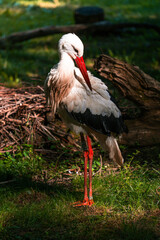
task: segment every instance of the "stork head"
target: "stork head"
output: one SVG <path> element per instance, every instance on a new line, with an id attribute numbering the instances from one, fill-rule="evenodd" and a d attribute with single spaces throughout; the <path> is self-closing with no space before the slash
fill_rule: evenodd
<path id="1" fill-rule="evenodd" d="M 64 51 L 65 52 L 75 61 L 83 76 L 87 84 L 91 91 L 92 89 L 91 84 L 89 78 L 86 68 L 83 58 L 84 46 L 82 42 L 78 36 L 72 33 L 68 33 L 68 34 L 63 35 L 61 39 L 59 41 L 59 51 L 61 55 Z"/>

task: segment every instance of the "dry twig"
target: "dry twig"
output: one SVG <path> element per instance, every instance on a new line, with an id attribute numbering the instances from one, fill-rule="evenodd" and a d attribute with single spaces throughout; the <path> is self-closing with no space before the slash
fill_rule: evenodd
<path id="1" fill-rule="evenodd" d="M 40 86 L 34 87 L 29 87 L 14 89 L 7 88 L 0 85 L 0 140 L 0 152 L 5 152 L 8 147 L 12 146 L 14 152 L 18 145 L 25 143 L 32 144 L 38 148 L 43 142 L 48 141 L 48 137 L 49 138 L 55 141 L 60 140 L 62 141 L 59 141 L 62 146 L 69 141 L 66 137 L 66 129 L 61 127 L 59 122 L 53 121 L 46 126 L 45 123 L 45 119 L 46 115 L 50 110 L 46 105 L 44 91 Z"/>

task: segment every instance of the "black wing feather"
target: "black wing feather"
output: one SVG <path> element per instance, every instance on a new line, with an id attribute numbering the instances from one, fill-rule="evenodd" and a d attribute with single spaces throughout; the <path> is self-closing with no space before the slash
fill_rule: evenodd
<path id="1" fill-rule="evenodd" d="M 78 113 L 71 111 L 73 112 L 68 112 L 72 117 L 80 123 L 83 124 L 85 124 L 96 131 L 106 135 L 110 135 L 111 132 L 118 134 L 119 134 L 125 131 L 126 133 L 127 131 L 127 129 L 123 122 L 122 117 L 121 115 L 119 118 L 117 118 L 112 114 L 108 117 L 109 116 L 104 116 L 100 115 L 92 114 L 90 110 L 89 109 L 85 109 L 87 110 L 83 113 Z"/>

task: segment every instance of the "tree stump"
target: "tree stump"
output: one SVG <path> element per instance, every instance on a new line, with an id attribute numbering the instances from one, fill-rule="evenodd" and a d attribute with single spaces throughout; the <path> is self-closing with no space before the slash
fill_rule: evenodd
<path id="1" fill-rule="evenodd" d="M 88 24 L 97 22 L 105 20 L 104 19 L 104 12 L 102 8 L 93 6 L 89 6 L 85 7 L 81 7 L 75 10 L 74 16 L 75 20 L 75 23 L 78 24 L 83 24 L 87 23 Z"/>
<path id="2" fill-rule="evenodd" d="M 126 125 L 128 126 L 129 132 L 128 134 L 123 134 L 122 138 L 119 141 L 120 143 L 128 145 L 133 145 L 137 144 L 141 146 L 160 144 L 160 83 L 150 76 L 142 71 L 138 66 L 131 65 L 119 60 L 106 55 L 101 55 L 95 62 L 94 68 L 99 74 L 113 83 L 120 91 L 124 97 L 134 102 L 140 108 L 141 112 L 140 116 L 136 119 L 132 119 L 126 120 Z"/>

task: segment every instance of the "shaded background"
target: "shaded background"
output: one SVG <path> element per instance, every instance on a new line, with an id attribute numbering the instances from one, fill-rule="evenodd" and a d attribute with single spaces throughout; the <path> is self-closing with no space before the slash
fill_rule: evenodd
<path id="1" fill-rule="evenodd" d="M 63 173 L 68 173 L 68 169 L 80 167 L 80 172 L 83 172 L 83 163 L 81 151 L 75 150 L 74 146 L 61 147 L 59 144 L 52 142 L 49 150 L 55 151 L 52 158 L 44 159 L 41 155 L 36 153 L 31 145 L 24 145 L 19 147 L 16 153 L 0 154 L 0 180 L 14 180 L 5 184 L 0 183 L 0 239 L 6 240 L 11 239 L 29 239 L 33 240 L 48 239 L 78 239 L 143 240 L 159 239 L 160 220 L 159 199 L 159 166 L 160 152 L 158 147 L 140 149 L 136 146 L 128 150 L 126 146 L 121 146 L 121 150 L 125 154 L 126 164 L 122 171 L 113 170 L 104 162 L 101 176 L 96 175 L 100 168 L 99 154 L 102 154 L 97 143 L 92 146 L 96 149 L 93 167 L 95 175 L 93 180 L 94 198 L 96 204 L 90 208 L 75 209 L 70 203 L 83 198 L 83 177 L 73 174 L 70 179 Z M 50 1 L 0 0 L 0 37 L 16 32 L 53 25 L 67 25 L 74 24 L 74 10 L 79 7 L 95 5 L 103 8 L 105 13 L 105 20 L 114 23 L 128 22 L 160 24 L 160 0 L 101 0 L 98 5 L 96 0 L 82 1 L 75 0 L 61 1 Z M 108 34 L 104 36 L 80 35 L 85 47 L 84 58 L 88 69 L 93 72 L 93 60 L 102 53 L 115 57 L 139 66 L 142 70 L 158 80 L 160 79 L 160 36 L 154 30 L 129 28 L 114 34 Z M 0 49 L 0 83 L 10 87 L 32 86 L 38 84 L 42 86 L 49 70 L 58 60 L 57 44 L 61 34 L 38 38 L 21 43 L 4 50 Z M 40 177 L 40 182 L 35 181 Z"/>

